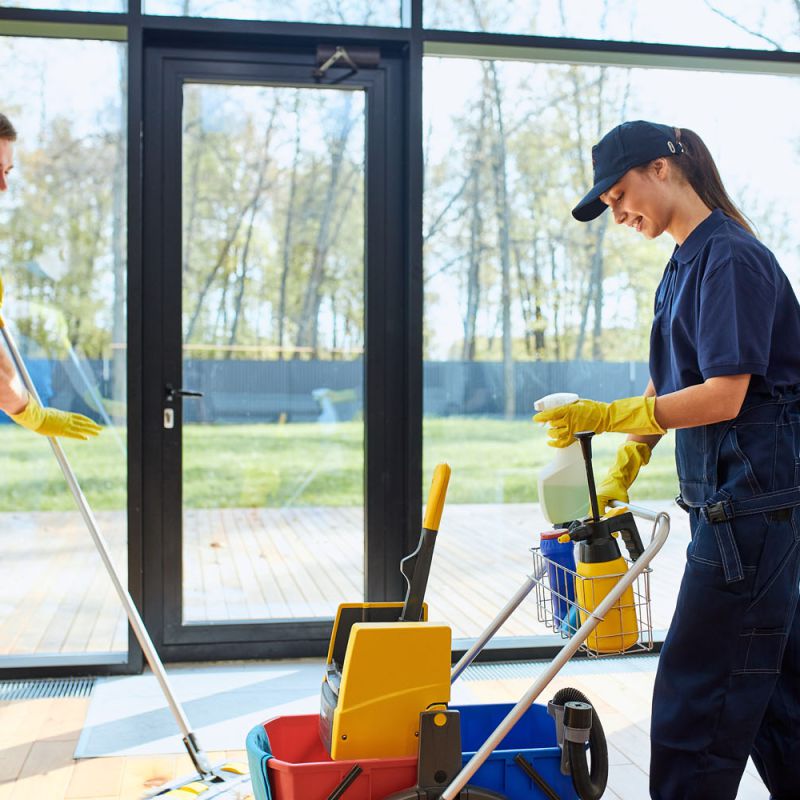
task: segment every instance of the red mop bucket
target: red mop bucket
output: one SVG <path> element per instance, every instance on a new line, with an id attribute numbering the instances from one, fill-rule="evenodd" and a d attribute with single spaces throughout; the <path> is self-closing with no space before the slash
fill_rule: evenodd
<path id="1" fill-rule="evenodd" d="M 414 785 L 417 779 L 417 756 L 392 759 L 372 759 L 332 761 L 319 737 L 319 715 L 289 715 L 274 718 L 264 723 L 263 728 L 269 741 L 268 754 L 261 746 L 259 758 L 255 736 L 248 737 L 248 756 L 250 760 L 253 785 L 264 781 L 263 757 L 272 754 L 266 762 L 266 773 L 274 800 L 315 800 L 329 797 L 357 764 L 362 770 L 348 788 L 346 794 L 347 800 L 373 800 Z"/>

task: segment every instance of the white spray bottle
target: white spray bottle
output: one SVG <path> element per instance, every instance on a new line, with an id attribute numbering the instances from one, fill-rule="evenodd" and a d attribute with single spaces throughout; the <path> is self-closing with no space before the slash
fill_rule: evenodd
<path id="1" fill-rule="evenodd" d="M 540 470 L 538 478 L 539 501 L 545 518 L 554 525 L 585 517 L 588 513 L 589 500 L 585 466 L 580 444 L 577 440 L 565 448 L 551 448 L 553 455 L 552 460 Z M 579 398 L 578 394 L 563 392 L 548 395 L 536 401 L 533 406 L 537 412 L 576 402 Z"/>

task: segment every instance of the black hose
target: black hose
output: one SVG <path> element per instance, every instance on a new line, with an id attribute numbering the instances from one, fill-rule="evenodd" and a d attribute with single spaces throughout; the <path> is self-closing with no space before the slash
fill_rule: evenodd
<path id="1" fill-rule="evenodd" d="M 592 705 L 591 726 L 589 741 L 589 750 L 591 757 L 591 771 L 587 763 L 586 749 L 583 743 L 565 741 L 564 746 L 568 749 L 573 785 L 581 800 L 600 800 L 606 788 L 608 775 L 608 755 L 607 744 L 603 729 L 596 711 Z M 591 704 L 584 694 L 574 688 L 568 687 L 558 691 L 552 700 L 553 704 L 563 706 L 566 702 L 575 701 Z"/>

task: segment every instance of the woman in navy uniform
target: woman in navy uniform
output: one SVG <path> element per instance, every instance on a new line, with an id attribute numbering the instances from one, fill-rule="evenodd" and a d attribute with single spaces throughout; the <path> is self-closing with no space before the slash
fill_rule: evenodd
<path id="1" fill-rule="evenodd" d="M 616 223 L 628 225 L 649 239 L 668 232 L 676 244 L 657 291 L 650 345 L 650 381 L 644 396 L 603 403 L 585 400 L 537 415 L 534 419 L 550 423 L 553 446 L 567 446 L 577 430 L 616 431 L 631 434 L 618 451 L 615 465 L 597 490 L 603 507 L 612 499 L 627 502 L 627 491 L 661 435 L 669 428 L 676 428 L 676 458 L 682 507 L 689 512 L 692 537 L 674 616 L 659 659 L 652 711 L 650 789 L 653 800 L 734 800 L 749 755 L 775 800 L 800 799 L 800 623 L 798 616 L 800 558 L 800 305 L 772 252 L 758 240 L 727 194 L 707 147 L 693 131 L 637 120 L 614 128 L 593 148 L 594 186 L 572 212 L 576 219 L 588 222 L 610 207 Z"/>

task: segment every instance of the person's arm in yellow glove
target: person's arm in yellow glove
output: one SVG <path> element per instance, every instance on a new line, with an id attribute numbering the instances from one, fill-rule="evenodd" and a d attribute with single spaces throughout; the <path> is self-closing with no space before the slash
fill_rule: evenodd
<path id="1" fill-rule="evenodd" d="M 655 419 L 655 397 L 641 396 L 626 398 L 609 403 L 582 399 L 566 405 L 540 412 L 534 416 L 534 422 L 549 423 L 548 436 L 548 445 L 558 447 L 566 447 L 574 441 L 575 433 L 583 431 L 592 431 L 602 433 L 610 431 L 644 435 L 662 434 L 666 432 Z"/>
<path id="2" fill-rule="evenodd" d="M 644 442 L 629 440 L 618 449 L 615 462 L 604 478 L 598 485 L 596 490 L 599 510 L 601 515 L 605 513 L 611 501 L 616 500 L 626 504 L 629 500 L 628 491 L 638 474 L 641 467 L 649 462 L 652 450 L 650 445 Z"/>
<path id="3" fill-rule="evenodd" d="M 58 436 L 85 440 L 98 435 L 101 429 L 95 422 L 81 414 L 66 412 L 51 408 L 42 408 L 24 389 L 8 356 L 4 350 L 0 348 L 0 409 L 6 412 L 15 423 L 44 436 Z"/>
<path id="4" fill-rule="evenodd" d="M 750 374 L 708 378 L 704 383 L 688 387 L 666 395 L 631 397 L 608 403 L 582 399 L 570 404 L 538 413 L 534 417 L 535 422 L 549 423 L 549 446 L 565 447 L 572 443 L 576 432 L 592 430 L 598 433 L 613 431 L 633 434 L 644 437 L 664 434 L 668 428 L 688 428 L 732 419 L 739 413 L 749 385 Z"/>
<path id="5" fill-rule="evenodd" d="M 67 412 L 52 408 L 43 408 L 30 396 L 28 402 L 23 411 L 18 414 L 10 414 L 11 419 L 19 425 L 44 436 L 51 437 L 63 437 L 84 440 L 98 435 L 102 428 L 86 416 L 77 413 Z"/>
<path id="6" fill-rule="evenodd" d="M 94 421 L 80 414 L 61 411 L 56 409 L 42 407 L 30 396 L 23 386 L 11 361 L 5 350 L 0 347 L 0 408 L 7 413 L 15 423 L 44 436 L 58 436 L 84 440 L 98 435 L 102 429 Z M 3 283 L 0 277 L 0 309 L 2 309 L 3 293 Z M 1 313 L 0 315 L 0 327 L 4 325 Z"/>

